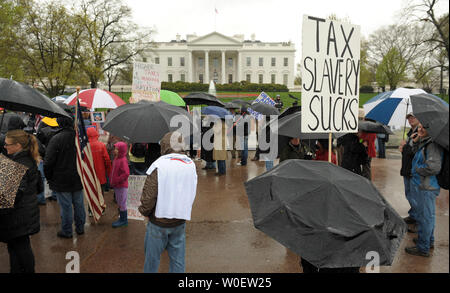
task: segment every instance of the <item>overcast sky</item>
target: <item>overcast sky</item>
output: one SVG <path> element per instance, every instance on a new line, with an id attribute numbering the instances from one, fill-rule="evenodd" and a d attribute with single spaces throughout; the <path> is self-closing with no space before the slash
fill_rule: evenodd
<path id="1" fill-rule="evenodd" d="M 123 0 L 133 9 L 133 20 L 137 25 L 156 28 L 157 32 L 154 36 L 154 41 L 169 41 L 176 38 L 176 34 L 180 34 L 182 39 L 185 39 L 187 34 L 196 33 L 199 37 L 215 31 L 231 37 L 236 34 L 244 34 L 245 39 L 251 39 L 251 34 L 255 34 L 257 40 L 264 42 L 285 42 L 290 41 L 296 44 L 296 64 L 301 59 L 301 38 L 302 16 L 307 15 L 325 18 L 334 13 L 340 18 L 347 18 L 354 24 L 361 26 L 361 34 L 366 37 L 381 26 L 395 23 L 398 16 L 405 4 L 405 0 L 268 0 L 130 0 Z M 448 12 L 448 0 L 444 0 L 445 8 Z"/>

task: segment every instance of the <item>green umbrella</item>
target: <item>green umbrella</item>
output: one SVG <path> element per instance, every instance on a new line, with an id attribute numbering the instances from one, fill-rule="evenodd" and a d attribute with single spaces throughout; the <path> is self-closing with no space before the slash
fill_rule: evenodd
<path id="1" fill-rule="evenodd" d="M 165 90 L 161 90 L 160 93 L 160 97 L 161 101 L 163 101 L 169 104 L 177 106 L 183 106 L 183 108 L 186 104 L 182 98 L 176 93 L 171 91 Z"/>

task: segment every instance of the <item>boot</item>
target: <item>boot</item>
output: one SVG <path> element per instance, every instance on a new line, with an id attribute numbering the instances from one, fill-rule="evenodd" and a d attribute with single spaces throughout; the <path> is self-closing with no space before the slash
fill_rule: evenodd
<path id="1" fill-rule="evenodd" d="M 120 217 L 117 221 L 112 223 L 112 227 L 115 228 L 123 226 L 127 226 L 128 224 L 127 216 L 127 212 L 126 210 L 124 211 L 120 211 Z"/>

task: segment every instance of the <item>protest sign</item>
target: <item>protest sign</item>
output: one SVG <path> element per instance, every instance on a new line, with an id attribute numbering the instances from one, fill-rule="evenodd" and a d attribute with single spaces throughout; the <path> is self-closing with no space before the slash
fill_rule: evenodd
<path id="1" fill-rule="evenodd" d="M 258 103 L 262 103 L 274 106 L 275 105 L 275 101 L 272 100 L 269 95 L 268 96 L 265 92 L 261 92 L 259 96 L 251 103 L 253 104 Z M 247 109 L 248 113 L 255 117 L 256 120 L 260 120 L 263 116 L 263 115 L 249 108 Z"/>
<path id="2" fill-rule="evenodd" d="M 161 85 L 159 69 L 159 65 L 148 63 L 138 62 L 134 62 L 133 67 L 132 95 L 130 102 L 135 103 L 141 100 L 156 101 L 160 101 L 160 93 Z"/>
<path id="3" fill-rule="evenodd" d="M 146 218 L 139 212 L 138 208 L 141 204 L 141 201 L 140 201 L 145 181 L 148 176 L 142 175 L 130 175 L 128 179 L 128 188 L 127 205 L 128 219 L 143 220 Z"/>
<path id="4" fill-rule="evenodd" d="M 302 68 L 302 132 L 308 133 L 315 132 L 321 133 L 342 132 L 357 132 L 358 128 L 359 90 L 360 60 L 360 27 L 349 23 L 341 22 L 304 15 L 302 33 L 302 58 L 301 62 Z"/>

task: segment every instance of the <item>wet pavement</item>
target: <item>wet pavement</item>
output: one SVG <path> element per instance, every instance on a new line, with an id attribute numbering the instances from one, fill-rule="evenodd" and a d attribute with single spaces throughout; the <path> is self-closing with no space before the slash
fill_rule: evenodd
<path id="1" fill-rule="evenodd" d="M 299 256 L 258 230 L 254 228 L 248 201 L 243 183 L 265 171 L 264 162 L 249 161 L 248 166 L 236 166 L 237 160 L 230 158 L 227 162 L 227 176 L 214 176 L 215 171 L 201 169 L 204 165 L 204 161 L 196 161 L 198 169 L 198 183 L 197 194 L 192 211 L 192 217 L 186 227 L 186 273 L 295 273 L 302 272 L 299 262 Z M 85 273 L 143 273 L 145 224 L 141 221 L 129 220 L 128 227 L 113 229 L 110 224 L 117 218 L 117 207 L 113 200 L 113 194 L 111 190 L 104 195 L 107 206 L 106 213 L 98 224 L 91 224 L 92 218 L 88 218 L 84 236 L 74 235 L 74 239 L 59 239 L 56 234 L 60 227 L 59 205 L 52 201 L 41 207 L 41 232 L 30 237 L 36 262 L 36 273 L 64 273 L 67 263 L 66 254 L 71 251 L 79 252 L 80 259 L 80 272 Z M 441 190 L 441 194 L 437 197 L 435 240 L 435 247 L 429 258 L 407 255 L 404 251 L 404 247 L 412 245 L 412 240 L 417 234 L 406 233 L 392 266 L 379 268 L 381 273 L 449 273 L 449 192 Z M 400 166 L 400 156 L 397 150 L 387 150 L 388 159 L 374 159 L 372 163 L 374 184 L 402 217 L 407 216 L 409 205 L 404 196 L 403 179 L 399 174 Z M 5 243 L 0 243 L 0 273 L 9 273 L 9 260 Z M 168 257 L 166 252 L 161 256 L 160 272 L 168 272 Z M 250 150 L 249 159 L 254 155 Z"/>

